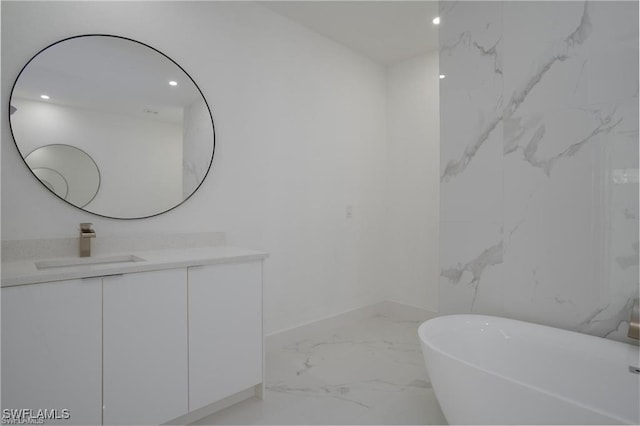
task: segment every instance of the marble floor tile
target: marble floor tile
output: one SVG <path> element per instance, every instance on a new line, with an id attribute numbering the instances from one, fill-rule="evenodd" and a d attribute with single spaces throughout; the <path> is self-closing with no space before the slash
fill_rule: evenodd
<path id="1" fill-rule="evenodd" d="M 390 311 L 373 313 L 364 319 L 345 316 L 345 321 L 339 323 L 333 318 L 325 328 L 318 323 L 268 337 L 266 349 L 266 390 L 264 400 L 254 398 L 247 400 L 202 419 L 194 424 L 247 424 L 279 425 L 296 424 L 385 424 L 389 425 L 438 424 L 446 423 L 433 392 L 426 372 L 417 334 L 418 325 L 431 316 L 424 312 L 421 316 L 414 311 L 404 313 L 397 308 Z"/>

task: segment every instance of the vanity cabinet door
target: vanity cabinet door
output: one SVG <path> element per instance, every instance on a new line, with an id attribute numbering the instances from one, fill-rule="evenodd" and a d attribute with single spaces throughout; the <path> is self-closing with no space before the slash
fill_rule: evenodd
<path id="1" fill-rule="evenodd" d="M 57 409 L 57 416 L 63 419 L 54 422 L 65 424 L 101 424 L 101 357 L 102 353 L 101 330 L 101 278 L 71 280 L 2 288 L 2 409 L 32 409 L 34 416 L 39 409 Z"/>
<path id="2" fill-rule="evenodd" d="M 187 269 L 170 270 L 136 273 L 103 278 L 104 330 L 104 424 L 161 424 L 188 412 L 187 320 Z"/>
<path id="3" fill-rule="evenodd" d="M 262 382 L 262 262 L 251 262 L 192 267 L 188 269 L 189 327 L 189 392 L 190 410 L 194 410 L 249 388 Z"/>

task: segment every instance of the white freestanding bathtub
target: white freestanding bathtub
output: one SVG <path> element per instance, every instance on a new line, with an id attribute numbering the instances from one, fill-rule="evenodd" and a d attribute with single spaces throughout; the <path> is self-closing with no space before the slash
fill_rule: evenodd
<path id="1" fill-rule="evenodd" d="M 640 375 L 632 370 L 640 368 L 639 347 L 632 345 L 574 332 L 503 318 L 478 315 L 448 315 L 429 320 L 419 327 L 419 335 L 428 372 L 437 398 L 449 424 L 640 424 Z"/>

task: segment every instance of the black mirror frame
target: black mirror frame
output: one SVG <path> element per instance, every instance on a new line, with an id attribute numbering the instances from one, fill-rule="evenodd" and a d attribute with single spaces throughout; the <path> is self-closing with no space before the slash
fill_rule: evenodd
<path id="1" fill-rule="evenodd" d="M 13 141 L 19 154 L 30 173 L 43 187 L 57 198 L 63 201 L 67 204 L 84 212 L 109 219 L 126 220 L 134 220 L 150 218 L 164 214 L 177 208 L 182 205 L 198 191 L 208 176 L 213 164 L 213 160 L 215 156 L 215 149 L 216 141 L 215 126 L 211 110 L 206 98 L 200 88 L 190 74 L 174 60 L 159 50 L 147 44 L 127 37 L 109 34 L 94 33 L 96 34 L 83 34 L 65 38 L 57 41 L 47 46 L 40 50 L 27 61 L 16 77 L 12 86 L 9 97 L 8 114 L 9 127 Z M 110 37 L 129 41 L 141 45 L 154 51 L 167 59 L 177 66 L 190 80 L 194 85 L 203 99 L 211 121 L 213 140 L 212 139 L 213 146 L 211 158 L 207 169 L 202 179 L 196 188 L 185 198 L 181 202 L 170 208 L 157 213 L 145 216 L 135 217 L 116 217 L 104 215 L 84 209 L 84 208 L 77 206 L 62 198 L 45 185 L 31 170 L 26 161 L 17 143 L 11 122 L 11 101 L 15 87 L 21 75 L 28 66 L 39 54 L 56 45 L 74 39 L 84 37 Z"/>

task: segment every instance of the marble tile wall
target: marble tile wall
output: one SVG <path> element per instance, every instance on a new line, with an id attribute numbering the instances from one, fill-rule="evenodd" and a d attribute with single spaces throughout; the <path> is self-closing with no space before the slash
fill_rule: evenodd
<path id="1" fill-rule="evenodd" d="M 440 5 L 440 73 L 445 75 L 440 87 L 441 131 L 441 257 L 440 312 L 445 313 L 471 312 L 500 315 L 570 329 L 625 341 L 632 300 L 638 295 L 638 3 L 609 1 L 453 2 L 443 1 Z"/>

